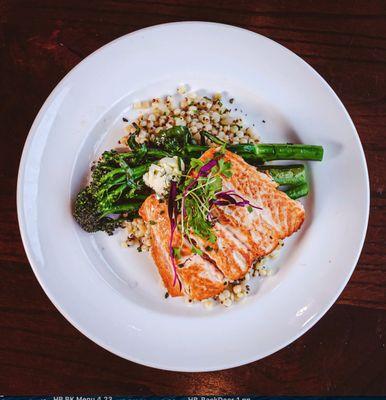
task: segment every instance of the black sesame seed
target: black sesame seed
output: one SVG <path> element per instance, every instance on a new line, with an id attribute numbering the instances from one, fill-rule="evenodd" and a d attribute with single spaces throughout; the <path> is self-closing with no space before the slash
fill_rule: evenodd
<path id="1" fill-rule="evenodd" d="M 267 121 L 263 120 L 262 119 L 262 123 L 265 123 Z"/>
<path id="2" fill-rule="evenodd" d="M 128 122 L 128 119 L 124 117 L 121 119 L 125 122 Z"/>
<path id="3" fill-rule="evenodd" d="M 164 296 L 166 300 L 169 296 L 169 294 L 167 291 Z"/>

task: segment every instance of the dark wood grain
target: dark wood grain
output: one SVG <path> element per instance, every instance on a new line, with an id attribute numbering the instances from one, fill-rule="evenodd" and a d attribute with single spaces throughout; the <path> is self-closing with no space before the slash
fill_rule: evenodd
<path id="1" fill-rule="evenodd" d="M 0 0 L 0 121 L 1 125 L 0 176 L 0 394 L 95 393 L 151 395 L 182 394 L 298 394 L 341 395 L 386 394 L 385 314 L 386 212 L 385 186 L 386 168 L 386 2 L 358 0 L 324 1 L 188 1 L 170 0 L 148 1 L 34 1 Z M 15 202 L 16 178 L 19 159 L 29 128 L 42 103 L 59 80 L 83 58 L 104 44 L 131 31 L 155 24 L 181 20 L 200 20 L 221 22 L 241 26 L 267 36 L 289 48 L 306 60 L 327 80 L 345 104 L 359 132 L 367 156 L 371 185 L 371 214 L 366 242 L 357 267 L 349 283 L 337 302 L 320 322 L 305 335 L 286 348 L 267 358 L 249 365 L 225 371 L 195 374 L 166 372 L 145 367 L 123 360 L 103 350 L 80 334 L 63 318 L 46 297 L 31 271 L 21 243 L 18 229 Z"/>

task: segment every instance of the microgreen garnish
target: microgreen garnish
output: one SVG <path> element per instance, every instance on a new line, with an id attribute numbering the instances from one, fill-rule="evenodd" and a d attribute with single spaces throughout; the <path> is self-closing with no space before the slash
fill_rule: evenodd
<path id="1" fill-rule="evenodd" d="M 181 248 L 177 247 L 175 247 L 174 246 L 173 251 L 175 258 L 181 258 Z"/>
<path id="2" fill-rule="evenodd" d="M 212 223 L 208 217 L 210 214 L 210 208 L 213 201 L 216 200 L 216 193 L 222 190 L 222 180 L 221 175 L 229 177 L 231 174 L 231 162 L 225 162 L 222 158 L 217 157 L 205 163 L 201 160 L 192 158 L 188 175 L 181 189 L 181 194 L 177 197 L 180 201 L 181 216 L 181 230 L 182 236 L 188 237 L 192 233 L 209 242 L 215 243 L 216 237 L 212 230 Z M 223 155 L 220 152 L 219 156 Z"/>
<path id="3" fill-rule="evenodd" d="M 169 205 L 168 210 L 171 223 L 171 235 L 169 249 L 175 276 L 174 284 L 178 278 L 176 270 L 176 259 L 181 257 L 181 248 L 184 242 L 189 244 L 192 254 L 203 255 L 203 251 L 198 247 L 192 237 L 194 235 L 210 243 L 216 243 L 217 238 L 213 230 L 214 220 L 211 211 L 211 206 L 226 206 L 230 205 L 246 207 L 250 213 L 254 209 L 261 209 L 254 205 L 233 190 L 222 191 L 223 177 L 230 178 L 232 175 L 232 166 L 231 162 L 224 159 L 225 147 L 221 145 L 214 154 L 214 158 L 206 162 L 199 159 L 192 158 L 190 162 L 190 168 L 184 180 L 178 188 L 178 194 L 176 182 L 172 182 L 169 197 Z M 173 238 L 177 225 L 181 235 L 181 242 L 180 247 L 172 247 Z M 206 246 L 204 251 L 211 251 L 214 249 L 210 246 Z M 176 216 L 180 216 L 178 220 Z"/>
<path id="4" fill-rule="evenodd" d="M 198 248 L 194 246 L 191 248 L 193 254 L 203 255 L 202 249 L 201 251 L 199 248 Z"/>

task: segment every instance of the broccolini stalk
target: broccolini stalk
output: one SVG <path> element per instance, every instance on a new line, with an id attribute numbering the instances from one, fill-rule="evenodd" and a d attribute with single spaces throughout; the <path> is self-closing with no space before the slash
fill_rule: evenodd
<path id="1" fill-rule="evenodd" d="M 117 205 L 112 207 L 105 210 L 104 211 L 102 215 L 102 218 L 107 216 L 109 215 L 120 214 L 124 213 L 129 214 L 134 212 L 136 214 L 137 210 L 141 207 L 142 201 L 135 201 L 129 203 Z M 139 199 L 142 200 L 144 199 Z"/>
<path id="2" fill-rule="evenodd" d="M 161 158 L 170 156 L 174 152 L 168 151 L 170 152 L 162 150 L 153 148 L 149 148 L 144 145 L 141 149 L 142 155 L 141 153 L 141 158 L 150 159 L 161 159 Z M 136 151 L 132 151 L 134 152 L 129 152 L 119 153 L 121 158 L 127 161 L 130 161 L 131 159 L 136 160 L 138 157 L 138 152 Z"/>

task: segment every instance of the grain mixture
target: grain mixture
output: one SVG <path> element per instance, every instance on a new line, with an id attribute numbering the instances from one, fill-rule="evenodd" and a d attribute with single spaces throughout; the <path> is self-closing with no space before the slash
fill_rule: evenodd
<path id="1" fill-rule="evenodd" d="M 233 144 L 244 143 L 257 143 L 259 138 L 252 128 L 245 125 L 240 117 L 233 117 L 230 109 L 225 106 L 220 93 L 216 93 L 210 97 L 206 96 L 200 96 L 193 92 L 187 93 L 186 87 L 182 86 L 177 89 L 177 95 L 161 98 L 155 98 L 151 100 L 134 103 L 134 109 L 141 111 L 137 118 L 131 121 L 124 119 L 128 124 L 126 128 L 127 135 L 120 139 L 120 145 L 128 146 L 127 140 L 132 135 L 136 135 L 135 139 L 137 143 L 143 143 L 154 138 L 159 133 L 174 126 L 186 126 L 190 131 L 195 142 L 212 146 L 217 145 L 200 135 L 200 131 L 205 130 L 222 140 Z M 228 282 L 225 290 L 213 299 L 208 299 L 201 302 L 209 309 L 216 302 L 228 307 L 234 302 L 242 299 L 249 293 L 250 289 L 248 282 L 254 276 L 268 276 L 273 272 L 265 266 L 266 259 L 261 259 L 253 265 L 250 272 L 240 281 Z M 150 230 L 141 217 L 130 221 L 126 221 L 125 225 L 128 236 L 125 246 L 136 246 L 138 251 L 149 251 L 150 245 Z M 228 103 L 233 104 L 234 99 L 230 99 Z"/>

